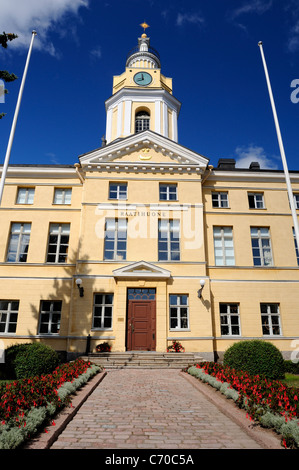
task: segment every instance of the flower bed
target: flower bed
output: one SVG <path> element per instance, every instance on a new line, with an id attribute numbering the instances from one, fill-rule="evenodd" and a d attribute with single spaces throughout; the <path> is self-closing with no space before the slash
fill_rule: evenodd
<path id="1" fill-rule="evenodd" d="M 8 384 L 0 385 L 0 449 L 9 449 L 18 447 L 26 438 L 31 437 L 40 427 L 44 423 L 58 411 L 66 405 L 70 403 L 69 395 L 74 392 L 83 385 L 94 375 L 99 372 L 101 368 L 83 360 L 78 359 L 73 362 L 64 364 L 56 368 L 51 374 L 15 381 Z"/>
<path id="2" fill-rule="evenodd" d="M 258 375 L 251 376 L 245 371 L 237 371 L 212 362 L 202 362 L 188 369 L 188 373 L 208 383 L 218 389 L 229 398 L 233 399 L 237 406 L 246 410 L 249 419 L 258 421 L 263 427 L 270 427 L 283 436 L 283 444 L 287 447 L 299 448 L 299 414 L 298 391 L 296 388 L 288 387 L 279 381 L 267 379 Z"/>

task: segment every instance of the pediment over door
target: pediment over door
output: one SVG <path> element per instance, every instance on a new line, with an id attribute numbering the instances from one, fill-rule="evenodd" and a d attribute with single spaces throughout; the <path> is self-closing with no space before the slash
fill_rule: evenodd
<path id="1" fill-rule="evenodd" d="M 113 273 L 114 277 L 119 278 L 128 278 L 141 279 L 145 278 L 154 279 L 166 279 L 171 277 L 171 272 L 162 268 L 158 267 L 154 264 L 143 261 L 139 261 L 128 265 L 124 267 L 114 270 Z"/>

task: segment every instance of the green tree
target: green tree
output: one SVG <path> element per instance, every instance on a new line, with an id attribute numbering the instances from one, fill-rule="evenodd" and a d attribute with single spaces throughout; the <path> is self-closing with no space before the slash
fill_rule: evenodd
<path id="1" fill-rule="evenodd" d="M 18 36 L 12 33 L 7 33 L 3 32 L 0 36 L 0 44 L 3 48 L 7 48 L 8 41 L 12 41 L 12 40 L 17 38 Z M 17 79 L 18 78 L 16 75 L 5 70 L 0 70 L 0 79 L 7 83 L 11 82 Z M 2 90 L 2 93 L 7 94 L 8 90 L 7 89 L 1 90 L 0 88 L 0 94 Z M 5 115 L 5 113 L 0 113 L 0 119 L 2 119 Z"/>

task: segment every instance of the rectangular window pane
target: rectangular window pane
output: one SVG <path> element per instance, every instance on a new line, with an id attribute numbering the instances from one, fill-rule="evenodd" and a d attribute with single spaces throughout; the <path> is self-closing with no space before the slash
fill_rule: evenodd
<path id="1" fill-rule="evenodd" d="M 212 192 L 212 207 L 226 208 L 230 207 L 228 205 L 228 193 L 226 192 Z"/>
<path id="2" fill-rule="evenodd" d="M 217 266 L 234 265 L 235 263 L 234 255 L 233 236 L 231 227 L 213 227 L 214 241 L 214 247 L 215 265 Z"/>
<path id="3" fill-rule="evenodd" d="M 0 301 L 0 333 L 7 333 L 9 334 L 17 332 L 16 331 L 18 316 L 19 305 L 19 301 L 8 301 Z"/>
<path id="4" fill-rule="evenodd" d="M 104 250 L 104 259 L 109 260 L 126 260 L 127 238 L 127 219 L 106 219 L 105 231 Z"/>
<path id="5" fill-rule="evenodd" d="M 54 204 L 69 204 L 71 203 L 71 199 L 72 189 L 70 188 L 56 188 L 54 192 Z"/>
<path id="6" fill-rule="evenodd" d="M 280 315 L 279 310 L 279 304 L 260 304 L 261 319 L 263 335 L 281 335 Z"/>
<path id="7" fill-rule="evenodd" d="M 119 200 L 120 199 L 122 200 L 127 199 L 127 184 L 125 183 L 110 183 L 109 186 L 109 199 L 115 199 Z"/>
<path id="8" fill-rule="evenodd" d="M 58 334 L 60 330 L 61 313 L 62 305 L 62 301 L 41 301 L 40 308 L 40 313 L 39 334 Z"/>
<path id="9" fill-rule="evenodd" d="M 161 261 L 176 261 L 180 260 L 180 220 L 172 220 L 160 219 L 158 223 L 158 259 Z"/>
<path id="10" fill-rule="evenodd" d="M 160 200 L 177 200 L 177 185 L 175 184 L 160 184 Z"/>
<path id="11" fill-rule="evenodd" d="M 31 228 L 31 223 L 13 223 L 11 227 L 11 231 L 10 238 L 7 255 L 7 262 L 27 262 L 27 255 L 29 247 L 30 234 Z"/>
<path id="12" fill-rule="evenodd" d="M 220 325 L 221 335 L 240 335 L 240 325 L 239 308 L 239 304 L 220 304 L 219 308 L 220 314 Z"/>
<path id="13" fill-rule="evenodd" d="M 62 263 L 67 262 L 67 257 L 69 244 L 70 224 L 56 224 L 52 223 L 54 224 L 50 224 L 49 235 L 48 247 L 47 262 Z"/>
<path id="14" fill-rule="evenodd" d="M 170 308 L 170 329 L 189 329 L 189 314 L 188 299 L 188 295 L 176 295 L 172 294 L 169 298 Z"/>
<path id="15" fill-rule="evenodd" d="M 113 303 L 113 294 L 95 294 L 94 298 L 93 315 L 93 329 L 112 329 Z"/>
<path id="16" fill-rule="evenodd" d="M 17 200 L 17 204 L 33 204 L 34 194 L 35 191 L 34 188 L 20 188 L 18 189 Z"/>
<path id="17" fill-rule="evenodd" d="M 269 229 L 264 227 L 259 228 L 251 227 L 251 237 L 253 260 L 254 266 L 272 266 L 273 262 Z"/>

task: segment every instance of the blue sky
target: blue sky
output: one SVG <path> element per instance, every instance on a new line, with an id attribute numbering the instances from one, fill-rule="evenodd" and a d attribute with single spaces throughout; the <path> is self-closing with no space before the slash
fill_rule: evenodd
<path id="1" fill-rule="evenodd" d="M 238 166 L 247 167 L 251 161 L 260 161 L 262 168 L 282 169 L 280 154 L 258 41 L 262 40 L 274 96 L 289 169 L 299 170 L 299 79 L 299 5 L 297 0 L 211 0 L 207 1 L 149 0 L 35 0 L 2 0 L 0 7 L 0 30 L 19 34 L 19 38 L 10 43 L 7 50 L 0 49 L 0 67 L 18 75 L 19 80 L 7 85 L 9 91 L 4 104 L 0 104 L 0 112 L 8 113 L 0 122 L 0 164 L 4 161 L 12 121 L 31 36 L 31 31 L 36 28 L 38 35 L 35 39 L 12 149 L 10 163 L 19 164 L 72 164 L 78 162 L 78 156 L 101 146 L 101 137 L 105 134 L 106 116 L 104 103 L 112 94 L 112 76 L 124 72 L 127 53 L 137 45 L 137 39 L 143 31 L 139 24 L 145 20 L 151 27 L 146 30 L 152 44 L 160 53 L 163 74 L 173 78 L 173 93 L 182 103 L 178 124 L 179 143 L 207 157 L 215 167 L 219 158 L 236 158 Z M 295 88 L 290 86 L 295 79 L 298 83 Z"/>

